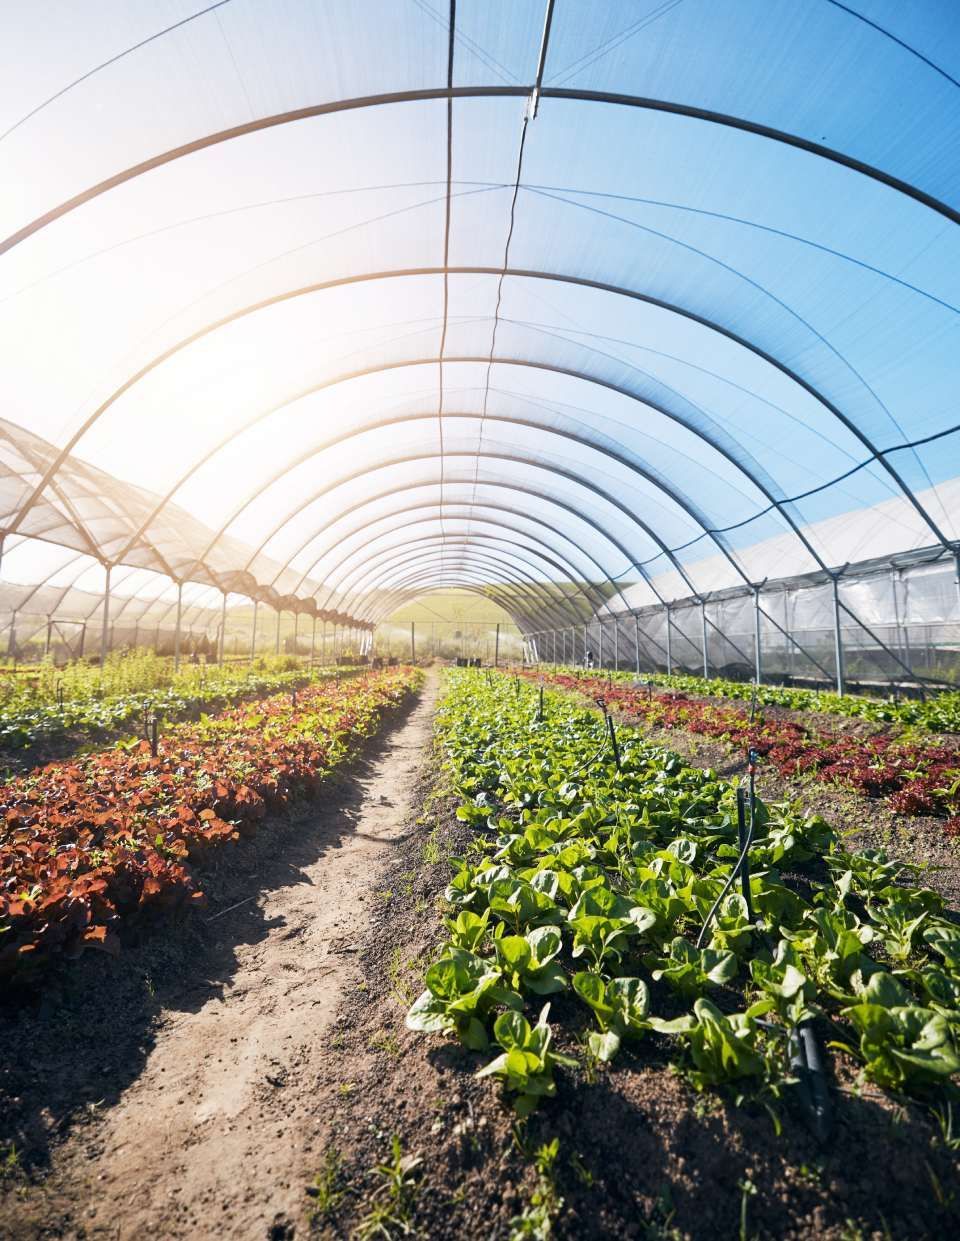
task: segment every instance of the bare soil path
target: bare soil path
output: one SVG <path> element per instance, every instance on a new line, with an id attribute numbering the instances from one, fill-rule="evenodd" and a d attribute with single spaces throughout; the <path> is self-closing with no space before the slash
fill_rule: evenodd
<path id="1" fill-rule="evenodd" d="M 246 880 L 257 894 L 232 910 L 226 898 L 237 899 L 238 884 L 226 883 L 208 913 L 200 952 L 184 961 L 181 991 L 169 980 L 145 1050 L 126 1087 L 88 1105 L 95 1117 L 52 1148 L 44 1181 L 22 1192 L 15 1214 L 0 1212 L 0 1237 L 155 1238 L 287 1238 L 301 1235 L 306 1185 L 316 1171 L 317 1083 L 332 1055 L 328 1029 L 345 994 L 360 981 L 358 942 L 374 908 L 385 899 L 377 883 L 416 815 L 419 778 L 430 747 L 437 678 L 432 674 L 414 709 L 344 775 L 349 794 L 325 796 L 301 818 L 289 843 L 264 830 L 258 867 Z M 228 952 L 228 968 L 217 956 Z"/>

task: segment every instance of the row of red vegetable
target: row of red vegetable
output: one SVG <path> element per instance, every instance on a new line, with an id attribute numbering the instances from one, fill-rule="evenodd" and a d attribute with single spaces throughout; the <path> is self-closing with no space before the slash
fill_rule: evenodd
<path id="1" fill-rule="evenodd" d="M 821 778 L 873 798 L 888 797 L 891 808 L 906 815 L 937 815 L 944 818 L 944 831 L 951 836 L 960 835 L 960 749 L 952 746 L 905 741 L 888 732 L 865 736 L 811 727 L 796 720 L 759 716 L 752 722 L 746 709 L 702 701 L 677 692 L 660 693 L 593 678 L 526 670 L 523 675 L 581 693 L 654 727 L 680 730 L 756 749 L 783 776 L 794 777 L 816 772 Z"/>
<path id="2" fill-rule="evenodd" d="M 204 900 L 190 864 L 254 828 L 267 813 L 314 793 L 325 775 L 362 738 L 375 732 L 386 712 L 402 703 L 420 680 L 417 671 L 399 667 L 340 682 L 329 681 L 243 705 L 173 728 L 159 743 L 155 756 L 145 741 L 41 767 L 0 787 L 0 977 L 32 968 L 56 955 L 78 956 L 87 946 L 116 951 L 121 922 L 145 910 Z"/>

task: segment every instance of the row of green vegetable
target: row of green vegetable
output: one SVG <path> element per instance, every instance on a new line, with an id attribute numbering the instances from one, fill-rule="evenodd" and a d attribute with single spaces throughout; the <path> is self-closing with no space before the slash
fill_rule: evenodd
<path id="1" fill-rule="evenodd" d="M 791 710 L 815 712 L 920 728 L 935 733 L 960 732 L 960 690 L 930 693 L 924 698 L 875 698 L 846 694 L 842 696 L 830 691 L 770 685 L 682 674 L 644 673 L 641 678 L 644 682 L 689 694 L 753 702 L 760 706 L 775 706 Z M 635 673 L 596 670 L 593 676 L 623 681 L 634 681 Z"/>
<path id="2" fill-rule="evenodd" d="M 0 707 L 0 749 L 16 750 L 78 734 L 92 739 L 121 730 L 142 731 L 147 720 L 155 716 L 162 720 L 180 719 L 196 711 L 216 711 L 248 698 L 256 698 L 307 684 L 318 675 L 289 660 L 275 660 L 260 666 L 191 666 L 175 677 L 158 678 L 148 689 L 117 689 L 126 682 L 148 684 L 155 678 L 131 678 L 125 675 L 122 656 L 114 660 L 120 669 L 108 668 L 103 689 L 88 677 L 56 678 L 51 696 L 42 696 L 50 677 L 46 672 L 39 684 L 9 692 Z"/>
<path id="3" fill-rule="evenodd" d="M 810 1026 L 834 1047 L 860 1062 L 864 1077 L 888 1090 L 922 1095 L 954 1093 L 960 1065 L 960 930 L 936 893 L 917 884 L 918 867 L 891 861 L 881 851 L 847 852 L 824 821 L 791 805 L 757 802 L 747 899 L 729 883 L 739 857 L 736 786 L 625 729 L 612 738 L 604 718 L 563 696 L 502 675 L 461 670 L 451 675 L 436 723 L 446 771 L 461 802 L 457 815 L 477 831 L 448 888 L 447 937 L 425 975 L 426 989 L 409 1011 L 406 1023 L 415 1030 L 454 1034 L 475 1051 L 496 1053 L 478 1074 L 501 1079 L 521 1115 L 555 1092 L 555 1070 L 576 1063 L 554 1049 L 549 996 L 580 1031 L 581 1056 L 609 1063 L 626 1043 L 664 1037 L 695 1088 L 732 1085 L 736 1097 L 770 1102 L 799 1080 L 790 1062 L 797 1029 Z"/>

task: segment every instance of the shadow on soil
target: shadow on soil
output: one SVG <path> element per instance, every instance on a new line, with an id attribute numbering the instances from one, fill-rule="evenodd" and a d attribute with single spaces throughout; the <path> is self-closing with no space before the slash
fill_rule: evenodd
<path id="1" fill-rule="evenodd" d="M 387 751 L 390 739 L 416 706 L 416 695 L 386 719 L 379 733 L 326 780 L 315 801 L 297 803 L 286 815 L 268 817 L 254 836 L 242 839 L 196 869 L 209 902 L 205 909 L 159 915 L 123 933 L 124 947 L 117 959 L 88 951 L 79 961 L 55 963 L 37 981 L 0 997 L 0 1157 L 15 1147 L 22 1172 L 42 1177 L 49 1166 L 53 1148 L 75 1126 L 94 1121 L 99 1110 L 112 1106 L 142 1071 L 167 1014 L 193 1013 L 228 990 L 238 968 L 238 949 L 261 942 L 284 920 L 266 918 L 255 897 L 307 880 L 304 871 L 353 835 L 364 795 L 362 782 Z"/>

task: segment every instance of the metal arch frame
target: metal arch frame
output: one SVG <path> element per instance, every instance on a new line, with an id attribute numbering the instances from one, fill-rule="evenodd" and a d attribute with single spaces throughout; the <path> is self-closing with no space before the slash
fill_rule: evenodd
<path id="1" fill-rule="evenodd" d="M 370 582 L 365 592 L 357 595 L 354 602 L 358 618 L 364 617 L 366 605 L 381 590 L 388 590 L 408 573 L 437 563 L 456 577 L 466 566 L 488 575 L 495 573 L 516 588 L 525 588 L 529 593 L 537 615 L 549 617 L 551 623 L 559 627 L 583 622 L 582 614 L 569 606 L 569 601 L 557 597 L 548 605 L 549 593 L 534 577 L 518 568 L 515 561 L 505 560 L 476 549 L 460 551 L 451 564 L 442 546 L 427 549 L 405 560 L 399 559 L 392 564 L 384 567 L 382 578 Z M 511 616 L 519 610 L 512 604 L 501 603 Z M 502 598 L 510 598 L 506 592 L 502 592 Z"/>
<path id="2" fill-rule="evenodd" d="M 497 533 L 481 532 L 476 537 L 484 541 L 516 547 L 532 553 L 564 574 L 564 580 L 576 587 L 594 608 L 605 601 L 594 585 L 585 580 L 580 581 L 580 576 L 571 562 L 558 554 L 547 544 L 533 536 L 526 535 L 503 522 L 477 519 L 477 525 L 491 525 Z M 375 559 L 399 550 L 397 543 L 366 553 L 362 559 L 355 561 L 337 583 L 336 590 L 346 600 L 358 586 L 345 584 L 357 575 L 365 572 Z M 442 526 L 439 532 L 425 533 L 417 538 L 403 542 L 399 547 L 410 548 L 432 540 L 444 533 Z M 502 531 L 521 535 L 537 546 L 532 548 L 525 542 L 507 538 Z M 462 536 L 454 534 L 444 540 L 448 545 L 457 546 Z M 433 517 L 429 520 L 434 524 L 440 519 Z M 407 526 L 419 524 L 411 521 Z"/>
<path id="3" fill-rule="evenodd" d="M 400 605 L 400 601 L 420 594 L 424 581 L 442 581 L 444 585 L 455 589 L 466 588 L 471 583 L 480 588 L 481 593 L 496 601 L 519 626 L 530 633 L 542 622 L 542 611 L 530 611 L 518 606 L 516 596 L 507 595 L 490 582 L 488 570 L 465 563 L 453 570 L 438 561 L 434 565 L 427 564 L 419 567 L 403 578 L 390 584 L 379 600 L 372 595 L 365 605 L 361 618 L 364 623 L 375 625 L 385 618 Z M 505 581 L 521 592 L 527 589 L 524 583 L 513 580 L 505 573 Z M 552 619 L 551 623 L 560 625 L 560 620 Z"/>
<path id="4" fill-rule="evenodd" d="M 422 503 L 383 514 L 362 523 L 343 537 L 341 543 L 363 534 L 376 523 L 385 520 L 393 520 L 409 512 L 424 511 L 423 517 L 396 524 L 382 534 L 389 535 L 426 522 L 438 521 L 439 503 L 429 504 Z M 577 580 L 582 577 L 573 561 L 555 547 L 518 526 L 494 517 L 474 515 L 472 519 L 476 524 L 489 526 L 519 535 L 534 542 L 559 558 Z M 484 504 L 476 507 L 492 511 L 501 511 L 555 533 L 547 523 L 536 518 L 517 513 L 506 506 Z M 560 536 L 567 543 L 595 569 L 599 571 L 601 581 L 610 582 L 610 578 L 601 565 L 567 536 Z M 324 573 L 325 582 L 354 556 L 352 550 L 343 556 Z M 475 506 L 464 504 L 451 505 L 445 502 L 444 509 L 450 521 L 467 521 L 471 518 L 450 515 L 449 509 L 455 507 L 471 508 Z M 323 607 L 338 585 L 328 587 L 324 601 L 317 600 L 319 607 Z M 376 534 L 372 539 L 379 539 L 382 535 Z"/>
<path id="5" fill-rule="evenodd" d="M 871 459 L 880 465 L 895 482 L 942 544 L 947 545 L 931 520 L 881 452 L 819 392 L 772 357 L 738 336 L 694 313 L 649 296 L 623 288 L 581 278 L 510 268 L 505 273 L 520 278 L 553 280 L 624 296 L 686 318 L 726 337 L 769 364 L 802 387 L 863 444 Z M 441 363 L 440 357 L 435 357 L 375 366 L 344 374 L 308 387 L 254 415 L 211 448 L 174 483 L 122 551 L 118 559 L 134 546 L 178 490 L 203 466 L 239 435 L 281 410 L 309 396 L 354 379 L 386 373 L 389 369 Z M 603 385 L 662 414 L 708 444 L 756 487 L 796 533 L 796 528 L 785 506 L 791 502 L 777 500 L 764 482 L 709 435 L 664 407 L 627 389 L 579 372 L 519 358 L 493 359 L 499 363 L 542 368 Z M 265 301 L 215 323 L 208 331 L 213 331 L 241 316 L 289 298 L 371 280 L 446 273 L 499 275 L 499 269 L 456 267 L 378 273 L 309 286 Z M 89 426 L 126 390 L 126 384 L 108 399 L 62 451 L 67 454 Z M 207 333 L 204 329 L 156 360 L 156 366 L 181 347 L 186 347 Z M 489 358 L 478 359 L 461 356 L 441 361 L 489 362 Z M 154 368 L 150 363 L 131 383 Z M 755 467 L 766 473 L 756 460 Z"/>
<path id="6" fill-rule="evenodd" d="M 571 369 L 531 361 L 494 358 L 496 365 L 515 365 L 562 375 L 588 382 L 626 397 L 682 425 L 710 446 L 752 484 L 778 513 L 820 569 L 828 571 L 827 566 L 789 514 L 762 483 L 708 436 L 698 433 L 657 404 L 632 394 L 625 388 Z M 633 460 L 591 440 L 553 426 L 545 425 L 534 419 L 487 413 L 484 421 L 521 426 L 558 436 L 588 447 L 643 478 L 653 487 L 667 496 L 690 517 L 732 563 L 732 554 L 718 534 L 707 523 L 706 516 L 655 475 Z M 260 486 L 230 517 L 217 533 L 217 541 L 241 512 L 286 474 L 316 455 L 355 436 L 436 417 L 425 413 L 406 413 L 365 425 L 327 441 L 303 454 Z M 479 420 L 479 415 L 446 410 L 443 417 L 448 420 Z M 479 362 L 479 358 L 452 357 L 443 359 L 444 364 Z M 259 554 L 269 540 L 280 532 L 280 525 L 256 549 L 254 555 Z M 589 426 L 585 421 L 570 418 L 576 426 Z M 203 552 L 204 557 L 213 549 L 214 542 Z"/>
<path id="7" fill-rule="evenodd" d="M 540 431 L 570 441 L 607 457 L 650 484 L 652 488 L 668 497 L 716 547 L 746 584 L 749 580 L 723 541 L 704 524 L 704 519 L 691 504 L 646 470 L 609 448 L 597 445 L 571 432 L 545 426 L 536 421 L 503 415 L 486 415 L 488 420 Z M 372 430 L 402 425 L 407 422 L 432 420 L 436 415 L 400 415 L 376 427 L 348 431 L 306 452 L 277 472 L 237 507 L 201 555 L 205 558 L 234 521 L 265 492 L 292 471 L 328 449 Z M 629 520 L 641 528 L 681 574 L 694 594 L 698 593 L 673 552 L 646 522 L 607 493 L 572 471 L 523 457 L 481 451 L 476 453 L 444 452 L 443 457 L 470 455 L 512 460 L 554 472 L 602 496 L 621 510 Z M 299 506 L 273 528 L 258 545 L 244 567 L 246 571 L 265 547 L 305 506 Z M 446 419 L 476 421 L 476 414 L 444 413 Z M 389 461 L 373 465 L 363 472 L 370 472 L 394 463 Z M 342 484 L 337 480 L 330 489 Z M 356 476 L 344 477 L 344 482 Z"/>
<path id="8" fill-rule="evenodd" d="M 351 575 L 357 574 L 357 580 L 341 591 L 348 611 L 357 598 L 368 591 L 367 581 L 371 574 L 376 574 L 397 559 L 397 555 L 438 546 L 456 548 L 472 545 L 475 540 L 482 544 L 492 544 L 498 553 L 502 551 L 505 556 L 515 557 L 519 563 L 544 571 L 538 562 L 542 561 L 562 573 L 570 567 L 524 544 L 498 535 L 482 534 L 454 537 L 446 536 L 442 533 L 435 533 L 374 553 L 353 567 Z M 596 611 L 599 595 L 566 578 L 559 583 L 548 582 L 550 586 L 572 586 L 574 595 L 564 591 L 561 596 L 565 600 L 581 596 L 586 606 Z M 532 553 L 535 558 L 533 563 L 517 552 L 506 551 L 509 547 Z M 547 594 L 553 599 L 552 591 L 548 589 Z M 479 550 L 486 550 L 482 545 Z"/>
<path id="9" fill-rule="evenodd" d="M 565 478 L 608 503 L 631 523 L 643 531 L 670 561 L 681 576 L 693 595 L 699 598 L 699 593 L 675 556 L 638 516 L 608 492 L 573 473 L 554 465 L 546 464 L 524 456 L 486 451 L 482 454 L 486 459 L 507 461 Z M 337 488 L 372 473 L 392 466 L 439 459 L 439 454 L 419 452 L 378 462 L 374 469 L 367 467 L 342 477 L 310 496 L 286 517 L 286 521 L 291 520 L 311 504 Z M 445 458 L 462 457 L 475 458 L 478 453 L 458 450 L 444 452 Z M 628 555 L 628 559 L 650 583 L 644 568 Z M 738 575 L 747 584 L 747 577 L 737 568 Z"/>
<path id="10" fill-rule="evenodd" d="M 531 604 L 527 596 L 531 587 L 508 570 L 503 572 L 504 584 L 490 582 L 489 569 L 464 562 L 454 570 L 444 564 L 419 566 L 411 571 L 416 579 L 428 572 L 443 576 L 447 585 L 456 588 L 472 585 L 481 587 L 481 593 L 494 600 L 521 628 L 539 623 L 535 618 L 542 618 L 542 607 L 536 599 Z M 408 597 L 406 577 L 384 587 L 382 591 L 371 591 L 363 605 L 364 623 L 376 624 L 380 622 L 370 612 L 371 608 L 380 608 L 377 617 L 382 620 L 397 608 L 400 597 Z M 537 608 L 537 612 L 529 611 L 518 602 L 518 596 L 521 601 Z M 513 586 L 514 594 L 505 589 L 506 585 Z M 549 614 L 554 620 L 554 611 Z M 420 592 L 416 587 L 413 594 Z"/>
<path id="11" fill-rule="evenodd" d="M 586 525 L 603 540 L 610 545 L 632 566 L 633 558 L 627 548 L 599 523 L 569 504 L 553 496 L 515 482 L 502 480 L 498 482 L 481 482 L 483 488 L 496 488 L 534 497 L 546 504 L 558 508 Z M 397 497 L 408 491 L 437 486 L 437 480 L 430 479 L 383 490 L 361 500 L 343 510 L 333 519 L 313 533 L 305 544 L 294 555 L 298 554 L 339 521 L 371 504 L 385 498 Z M 641 568 L 640 571 L 652 592 L 662 605 L 665 601 Z M 587 557 L 600 569 L 605 581 L 619 590 L 606 572 L 592 557 Z M 520 514 L 523 518 L 541 525 L 547 525 L 543 521 L 526 514 Z M 489 504 L 484 507 L 500 508 L 509 513 L 513 512 L 509 507 Z M 460 507 L 467 502 L 457 502 Z M 579 545 L 568 540 L 580 550 Z"/>
<path id="12" fill-rule="evenodd" d="M 443 572 L 430 570 L 391 590 L 380 603 L 380 610 L 370 614 L 363 622 L 373 628 L 387 620 L 391 614 L 407 602 L 435 589 L 445 588 L 469 591 L 491 600 L 504 610 L 511 620 L 525 635 L 535 631 L 535 622 L 532 615 L 518 609 L 515 604 L 508 605 L 492 590 L 488 579 L 476 576 L 473 570 L 463 570 L 456 579 Z"/>
<path id="13" fill-rule="evenodd" d="M 545 571 L 534 562 L 524 561 L 521 557 L 482 547 L 475 547 L 467 540 L 462 540 L 456 545 L 458 549 L 453 563 L 484 563 L 510 573 L 528 588 L 542 610 L 560 618 L 573 614 L 582 620 L 582 613 L 573 609 L 573 596 L 561 591 L 555 594 L 550 591 L 550 579 L 542 580 L 534 575 Z M 443 553 L 443 545 L 435 544 L 418 550 L 396 549 L 390 560 L 365 570 L 365 580 L 351 588 L 350 597 L 355 606 L 394 574 L 402 572 L 411 564 L 423 558 L 430 558 Z"/>
<path id="14" fill-rule="evenodd" d="M 766 362 L 808 393 L 860 442 L 870 457 L 889 476 L 943 547 L 953 547 L 886 457 L 858 427 L 813 386 L 767 352 L 711 320 L 673 304 L 630 289 L 588 279 L 526 269 L 507 268 L 505 274 L 520 278 L 545 280 L 585 287 L 642 302 L 686 319 L 719 334 Z M 306 286 L 261 301 L 208 325 L 157 357 L 108 398 L 91 416 L 64 448 L 61 455 L 65 457 L 90 426 L 132 385 L 179 350 L 241 317 L 286 300 L 320 291 L 381 279 L 446 274 L 500 275 L 500 268 L 462 267 L 426 268 L 374 273 Z M 351 380 L 408 366 L 439 364 L 438 357 L 364 368 L 307 388 L 253 416 L 217 444 L 183 474 L 161 500 L 117 558 L 121 558 L 143 536 L 149 526 L 185 482 L 229 442 L 274 413 L 314 393 Z M 762 493 L 796 534 L 798 530 L 787 509 L 790 502 L 776 499 L 766 484 L 711 437 L 660 405 L 617 385 L 607 385 L 622 395 L 647 405 L 711 446 Z M 494 359 L 502 364 L 529 365 L 552 369 L 547 363 L 540 364 L 517 359 Z M 36 497 L 30 497 L 18 514 L 13 528 L 20 521 Z M 573 371 L 569 373 L 588 382 L 605 383 L 584 373 Z M 465 357 L 443 361 L 476 361 Z"/>
<path id="15" fill-rule="evenodd" d="M 72 450 L 87 431 L 120 397 L 154 369 L 185 348 L 208 335 L 244 317 L 283 302 L 322 291 L 385 279 L 423 276 L 473 274 L 547 280 L 611 293 L 674 313 L 721 335 L 768 363 L 814 398 L 846 428 L 893 481 L 943 547 L 954 549 L 894 467 L 861 429 L 841 412 L 837 406 L 784 363 L 731 330 L 697 313 L 638 291 L 587 278 L 520 268 L 494 268 L 479 266 L 436 266 L 366 273 L 308 285 L 283 292 L 244 307 L 208 324 L 182 339 L 148 362 L 101 403 L 72 435 L 22 506 L 9 529 L 14 531 Z M 184 482 L 226 443 L 226 438 L 192 467 L 164 497 L 121 555 L 141 537 L 149 525 Z M 307 390 L 303 395 L 346 380 L 380 372 L 386 368 L 378 366 L 358 370 Z M 251 420 L 233 434 L 241 433 L 257 421 L 299 397 L 295 396 Z M 702 432 L 689 428 L 693 434 L 702 436 Z"/>
<path id="16" fill-rule="evenodd" d="M 42 214 L 0 242 L 1 255 L 61 217 L 119 185 L 180 158 L 248 134 L 306 119 L 372 107 L 440 100 L 496 98 L 528 98 L 537 89 L 540 98 L 621 106 L 676 115 L 750 133 L 818 156 L 885 185 L 946 217 L 955 224 L 960 224 L 960 213 L 934 196 L 904 180 L 835 149 L 761 123 L 696 106 L 623 93 L 556 87 L 498 85 L 492 86 L 436 87 L 376 94 L 312 105 L 263 117 L 207 135 L 161 153 L 110 176 Z"/>

